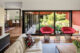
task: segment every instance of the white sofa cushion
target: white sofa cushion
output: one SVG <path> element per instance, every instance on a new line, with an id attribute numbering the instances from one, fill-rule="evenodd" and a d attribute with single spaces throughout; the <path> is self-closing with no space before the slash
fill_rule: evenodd
<path id="1" fill-rule="evenodd" d="M 30 49 L 26 49 L 25 52 L 32 52 L 41 51 L 41 49 L 37 48 L 28 48 Z"/>
<path id="2" fill-rule="evenodd" d="M 36 51 L 34 52 L 24 52 L 27 53 L 43 53 L 40 51 Z"/>
<path id="3" fill-rule="evenodd" d="M 27 48 L 26 50 L 26 45 L 24 39 L 24 37 L 28 37 L 24 34 L 23 34 L 15 41 L 17 42 L 15 42 L 3 53 L 42 53 L 42 45 L 41 41 L 38 41 L 41 39 L 37 38 L 32 38 L 37 41 L 36 42 L 31 48 Z M 33 52 L 33 51 L 34 51 L 35 52 Z"/>
<path id="4" fill-rule="evenodd" d="M 42 49 L 42 43 L 43 42 L 39 41 L 38 42 L 34 44 L 31 48 L 37 48 Z"/>
<path id="5" fill-rule="evenodd" d="M 36 43 L 30 48 L 28 48 L 24 51 L 27 52 L 31 52 L 32 51 L 33 52 L 38 51 L 42 51 L 42 45 L 41 41 L 40 41 Z"/>
<path id="6" fill-rule="evenodd" d="M 23 34 L 15 41 L 19 41 L 24 51 L 26 49 L 26 45 L 25 42 L 24 37 L 28 37 L 24 34 Z"/>
<path id="7" fill-rule="evenodd" d="M 4 53 L 23 53 L 24 52 L 22 47 L 19 41 L 17 41 L 9 47 Z"/>

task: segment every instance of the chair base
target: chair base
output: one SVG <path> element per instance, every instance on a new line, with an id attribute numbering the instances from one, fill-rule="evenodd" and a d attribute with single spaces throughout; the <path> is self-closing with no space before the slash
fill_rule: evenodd
<path id="1" fill-rule="evenodd" d="M 50 40 L 50 38 L 48 34 L 45 34 L 44 36 L 44 40 L 45 42 L 49 42 Z"/>
<path id="2" fill-rule="evenodd" d="M 67 34 L 65 34 L 65 40 L 69 41 L 70 39 L 71 41 L 71 35 Z"/>

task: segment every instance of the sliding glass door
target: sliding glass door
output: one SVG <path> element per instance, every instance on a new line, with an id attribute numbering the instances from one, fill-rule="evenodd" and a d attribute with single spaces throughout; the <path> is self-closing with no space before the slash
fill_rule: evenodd
<path id="1" fill-rule="evenodd" d="M 46 27 L 47 26 L 52 28 L 53 30 L 54 28 L 54 12 L 25 12 L 24 16 L 25 14 L 24 18 L 25 32 L 25 33 L 30 34 L 42 34 L 40 30 L 42 27 Z M 51 33 L 54 34 L 54 33 L 55 32 Z"/>
<path id="2" fill-rule="evenodd" d="M 25 29 L 25 33 L 30 34 L 39 34 L 39 31 L 35 31 L 38 30 L 39 30 L 39 28 L 37 29 L 37 26 L 39 26 L 39 15 L 34 13 L 35 12 L 25 12 L 24 17 L 24 23 L 25 27 L 24 25 Z"/>
<path id="3" fill-rule="evenodd" d="M 39 30 L 43 27 L 47 27 L 46 26 L 51 28 L 55 31 L 52 33 L 51 34 L 51 35 L 58 34 L 62 34 L 61 28 L 64 27 L 71 27 L 71 15 L 70 11 L 29 11 L 27 12 L 25 11 L 23 19 L 24 21 L 23 25 L 24 23 L 24 30 L 23 31 L 27 34 L 35 34 L 33 35 L 39 34 L 39 35 L 43 33 Z"/>
<path id="4" fill-rule="evenodd" d="M 61 28 L 64 27 L 69 27 L 69 12 L 56 12 L 55 23 L 55 33 L 57 34 L 61 34 L 62 33 Z"/>
<path id="5" fill-rule="evenodd" d="M 40 30 L 42 27 L 49 27 L 53 29 L 54 29 L 54 12 L 40 12 L 40 24 L 39 22 L 40 26 Z M 55 34 L 53 33 L 55 32 L 51 33 L 51 34 Z M 41 31 L 40 32 L 42 35 Z"/>

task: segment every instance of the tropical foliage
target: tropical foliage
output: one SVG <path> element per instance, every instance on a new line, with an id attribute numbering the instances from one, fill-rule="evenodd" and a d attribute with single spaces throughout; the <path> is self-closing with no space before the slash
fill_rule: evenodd
<path id="1" fill-rule="evenodd" d="M 56 25 L 56 30 L 60 31 L 63 26 L 69 26 L 69 20 L 65 19 L 66 18 L 66 14 L 62 13 L 64 14 L 57 14 L 56 12 L 56 20 L 55 18 L 56 22 L 55 21 Z M 43 15 L 43 18 L 40 19 L 40 28 L 46 26 L 50 26 L 48 27 L 54 28 L 54 13 L 52 13 L 48 15 Z M 37 30 L 39 30 L 39 23 L 37 26 Z"/>
<path id="2" fill-rule="evenodd" d="M 76 40 L 73 41 L 74 45 L 76 45 L 77 48 L 80 48 L 80 42 Z"/>

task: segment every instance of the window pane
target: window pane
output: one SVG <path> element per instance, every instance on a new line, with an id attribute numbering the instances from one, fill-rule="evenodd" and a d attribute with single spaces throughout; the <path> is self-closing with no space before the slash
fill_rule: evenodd
<path id="1" fill-rule="evenodd" d="M 40 30 L 42 27 L 50 27 L 51 29 L 54 29 L 54 12 L 40 12 Z M 50 34 L 54 34 L 54 32 Z M 46 29 L 48 29 L 46 28 Z M 46 30 L 47 31 L 47 30 Z M 40 31 L 41 32 L 41 31 Z"/>
<path id="2" fill-rule="evenodd" d="M 36 31 L 40 29 L 38 28 L 37 30 L 37 26 L 39 26 L 39 17 L 38 19 L 39 15 L 38 13 L 40 12 L 37 12 L 37 14 L 34 12 L 25 12 L 25 33 L 30 34 L 38 34 L 40 33 Z"/>
<path id="3" fill-rule="evenodd" d="M 73 11 L 72 14 L 72 27 L 77 31 L 73 34 L 75 35 L 80 34 L 80 11 Z"/>
<path id="4" fill-rule="evenodd" d="M 69 12 L 56 12 L 56 15 L 55 22 L 56 20 L 55 24 L 55 29 L 56 27 L 55 31 L 57 35 L 58 34 L 62 33 L 61 28 L 64 27 L 69 27 Z"/>

